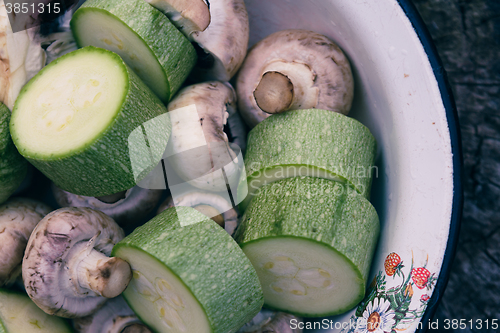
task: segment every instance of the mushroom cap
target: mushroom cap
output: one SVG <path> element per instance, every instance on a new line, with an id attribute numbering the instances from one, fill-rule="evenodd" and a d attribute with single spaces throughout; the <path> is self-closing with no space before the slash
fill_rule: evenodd
<path id="1" fill-rule="evenodd" d="M 317 87 L 319 92 L 314 105 L 306 105 L 300 108 L 319 108 L 347 114 L 351 108 L 354 90 L 354 83 L 349 62 L 340 48 L 332 41 L 325 36 L 315 32 L 304 30 L 283 30 L 269 35 L 251 48 L 238 74 L 236 86 L 237 90 L 239 111 L 248 126 L 252 128 L 270 115 L 259 108 L 254 97 L 254 92 L 270 64 L 280 62 L 291 64 L 302 64 L 310 68 L 313 75 L 313 87 Z"/>
<path id="2" fill-rule="evenodd" d="M 210 23 L 210 12 L 208 4 L 203 0 L 144 0 L 164 13 L 172 22 L 175 26 L 189 38 L 192 33 L 196 31 L 202 31 L 206 29 Z"/>
<path id="3" fill-rule="evenodd" d="M 209 62 L 211 66 L 202 65 L 200 61 L 191 74 L 197 79 L 196 80 L 203 81 L 210 80 L 229 81 L 236 73 L 243 62 L 247 52 L 249 36 L 249 25 L 248 14 L 243 0 L 210 0 L 210 9 L 211 21 L 208 28 L 203 31 L 195 32 L 191 35 L 192 40 L 198 44 L 201 49 L 213 57 L 213 62 Z"/>
<path id="4" fill-rule="evenodd" d="M 68 318 L 86 316 L 97 310 L 107 299 L 94 293 L 89 290 L 82 293 L 76 285 L 78 281 L 69 281 L 68 272 L 73 263 L 72 259 L 75 252 L 71 250 L 87 243 L 94 237 L 94 249 L 109 257 L 114 245 L 124 237 L 124 232 L 111 218 L 99 211 L 83 207 L 70 207 L 56 210 L 46 216 L 34 229 L 29 239 L 22 265 L 22 272 L 25 288 L 31 299 L 46 313 Z"/>
<path id="5" fill-rule="evenodd" d="M 50 207 L 42 203 L 35 200 L 24 198 L 13 198 L 0 206 L 0 286 L 12 283 L 21 272 L 21 266 L 25 249 L 31 233 L 39 221 L 52 211 Z"/>
<path id="6" fill-rule="evenodd" d="M 104 213 L 110 217 L 123 227 L 131 226 L 135 226 L 141 223 L 155 209 L 161 198 L 163 190 L 156 190 L 146 189 L 136 186 L 126 191 L 125 198 L 119 200 L 113 203 L 106 203 L 94 197 L 83 196 L 74 194 L 63 190 L 52 184 L 52 191 L 58 204 L 62 207 L 86 207 L 98 210 Z"/>
<path id="7" fill-rule="evenodd" d="M 189 86 L 183 89 L 168 105 L 172 123 L 172 133 L 166 149 L 166 154 L 169 158 L 169 163 L 180 177 L 189 184 L 197 188 L 213 191 L 221 191 L 227 188 L 226 181 L 220 169 L 223 167 L 229 183 L 233 183 L 239 179 L 240 162 L 236 154 L 228 143 L 228 138 L 224 130 L 224 126 L 227 122 L 228 117 L 236 112 L 236 98 L 235 91 L 229 83 L 224 83 L 212 81 Z M 194 104 L 195 109 L 191 109 Z"/>
<path id="8" fill-rule="evenodd" d="M 167 198 L 160 206 L 157 212 L 159 214 L 168 208 L 181 206 L 194 207 L 201 205 L 207 205 L 213 207 L 221 214 L 224 219 L 224 229 L 231 235 L 233 235 L 238 225 L 238 213 L 228 200 L 221 195 L 198 191 L 193 191 L 179 196 Z M 213 217 L 212 215 L 207 217 Z"/>
<path id="9" fill-rule="evenodd" d="M 85 317 L 75 318 L 73 322 L 76 333 L 121 333 L 125 327 L 135 324 L 141 324 L 141 322 L 126 302 L 122 296 L 118 296 L 107 301 L 101 308 L 91 315 Z"/>

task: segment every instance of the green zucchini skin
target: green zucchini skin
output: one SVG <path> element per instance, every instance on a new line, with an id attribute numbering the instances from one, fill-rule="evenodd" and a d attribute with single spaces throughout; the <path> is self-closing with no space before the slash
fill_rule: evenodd
<path id="1" fill-rule="evenodd" d="M 93 10 L 100 10 L 116 18 L 132 29 L 144 42 L 150 49 L 163 69 L 170 90 L 161 94 L 157 93 L 158 97 L 165 103 L 169 101 L 182 85 L 197 62 L 197 56 L 196 51 L 189 40 L 175 27 L 165 15 L 155 8 L 142 0 L 88 0 L 75 12 L 70 24 L 77 43 L 80 47 L 84 46 L 79 37 L 79 33 L 74 29 L 76 22 L 85 12 Z M 150 87 L 154 92 L 156 87 Z"/>
<path id="2" fill-rule="evenodd" d="M 306 109 L 304 110 L 295 110 L 273 115 L 260 123 L 249 133 L 245 158 L 245 164 L 249 193 L 257 187 L 251 181 L 262 175 L 266 177 L 266 172 L 274 168 L 292 167 L 294 171 L 299 172 L 307 167 L 313 170 L 299 176 L 309 176 L 324 177 L 345 182 L 353 187 L 366 198 L 369 198 L 372 180 L 372 174 L 376 150 L 376 140 L 367 128 L 356 120 L 341 114 L 321 109 Z M 251 198 L 251 194 L 241 205 L 244 209 Z M 298 176 L 294 174 L 287 177 Z"/>
<path id="3" fill-rule="evenodd" d="M 73 330 L 68 321 L 62 318 L 48 315 L 40 309 L 37 306 L 25 293 L 0 288 L 0 333 L 24 333 L 28 332 L 32 333 L 71 333 Z M 10 318 L 4 318 L 8 313 Z M 16 315 L 20 316 L 17 318 L 11 318 Z M 9 321 L 11 328 L 9 331 Z M 3 322 L 5 319 L 6 323 Z"/>
<path id="4" fill-rule="evenodd" d="M 214 333 L 235 332 L 258 313 L 262 307 L 264 301 L 262 291 L 258 277 L 251 263 L 237 244 L 228 233 L 216 223 L 191 207 L 174 207 L 164 211 L 115 245 L 111 255 L 120 257 L 120 252 L 125 248 L 133 248 L 148 253 L 170 269 L 184 284 L 198 301 L 204 310 Z M 133 270 L 135 263 L 129 262 Z M 179 220 L 178 216 L 182 216 L 182 225 Z M 195 275 L 197 279 L 189 279 Z M 134 304 L 128 304 L 133 308 Z"/>
<path id="5" fill-rule="evenodd" d="M 18 101 L 36 80 L 38 76 L 43 76 L 45 71 L 69 58 L 82 55 L 86 52 L 99 52 L 113 58 L 123 70 L 127 79 L 125 87 L 127 91 L 121 107 L 111 124 L 100 136 L 80 149 L 62 156 L 49 157 L 45 156 L 39 156 L 34 152 L 25 151 L 17 142 L 17 137 L 22 134 L 16 130 L 16 115 L 17 103 L 14 108 L 10 124 L 12 138 L 20 153 L 32 164 L 45 175 L 54 182 L 56 186 L 64 190 L 75 194 L 87 196 L 101 196 L 115 193 L 132 188 L 136 185 L 136 181 L 129 151 L 129 134 L 142 124 L 151 121 L 152 126 L 148 126 L 148 136 L 165 140 L 164 144 L 151 145 L 152 155 L 158 158 L 154 164 L 147 160 L 141 165 L 151 165 L 151 171 L 161 158 L 171 131 L 171 125 L 168 117 L 155 118 L 167 112 L 166 107 L 158 98 L 123 61 L 116 53 L 90 46 L 69 53 L 57 59 L 48 65 L 23 87 L 19 96 Z M 149 158 L 149 154 L 134 154 L 145 159 Z"/>
<path id="6" fill-rule="evenodd" d="M 21 184 L 26 176 L 28 167 L 28 163 L 19 153 L 12 140 L 9 129 L 9 125 L 11 114 L 9 109 L 4 104 L 0 102 L 0 204 L 6 201 L 15 191 Z"/>
<path id="7" fill-rule="evenodd" d="M 257 195 L 253 198 L 244 214 L 242 221 L 235 234 L 235 239 L 245 252 L 245 247 L 261 240 L 295 238 L 309 240 L 337 252 L 346 257 L 361 280 L 359 294 L 353 302 L 346 305 L 346 310 L 353 307 L 363 298 L 370 267 L 380 231 L 379 219 L 375 208 L 362 196 L 345 184 L 329 180 L 312 177 L 294 177 L 280 180 L 262 187 Z M 335 311 L 315 314 L 294 312 L 296 316 L 324 316 L 338 314 L 342 312 Z"/>

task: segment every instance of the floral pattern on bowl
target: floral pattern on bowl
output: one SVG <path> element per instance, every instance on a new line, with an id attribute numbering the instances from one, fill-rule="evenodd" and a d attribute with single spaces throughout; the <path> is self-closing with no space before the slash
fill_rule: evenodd
<path id="1" fill-rule="evenodd" d="M 391 333 L 404 331 L 410 327 L 423 316 L 437 279 L 436 273 L 432 273 L 427 269 L 428 255 L 422 266 L 415 267 L 413 253 L 410 267 L 407 271 L 398 253 L 392 252 L 385 258 L 384 271 L 380 270 L 370 285 L 368 294 L 356 309 L 355 314 L 351 316 L 349 324 L 342 332 L 347 333 Z"/>

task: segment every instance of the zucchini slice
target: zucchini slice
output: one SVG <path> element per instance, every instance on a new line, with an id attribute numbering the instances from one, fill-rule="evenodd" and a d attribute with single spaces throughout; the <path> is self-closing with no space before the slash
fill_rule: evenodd
<path id="1" fill-rule="evenodd" d="M 376 150 L 376 143 L 375 139 L 368 129 L 358 121 L 341 114 L 330 111 L 318 109 L 307 109 L 290 111 L 273 115 L 260 123 L 249 133 L 245 158 L 245 166 L 247 174 L 247 183 L 242 182 L 241 186 L 248 185 L 248 195 L 241 204 L 241 208 L 245 208 L 261 186 L 284 178 L 302 176 L 313 176 L 347 183 L 368 199 L 371 187 L 373 166 Z M 240 191 L 245 195 L 245 191 Z"/>
<path id="2" fill-rule="evenodd" d="M 189 41 L 169 20 L 165 15 L 143 0 L 87 0 L 75 13 L 71 21 L 71 27 L 77 43 L 80 47 L 90 45 L 107 49 L 119 54 L 123 59 L 164 103 L 168 102 L 185 80 L 197 61 L 196 51 Z"/>
<path id="3" fill-rule="evenodd" d="M 238 245 L 227 232 L 216 223 L 191 207 L 174 207 L 166 210 L 135 231 L 116 245 L 111 255 L 124 259 L 132 266 L 133 278 L 123 295 L 131 307 L 144 323 L 158 332 L 173 333 L 187 332 L 208 333 L 221 333 L 234 332 L 255 316 L 261 309 L 263 302 L 262 290 L 255 270 Z"/>
<path id="4" fill-rule="evenodd" d="M 58 58 L 39 72 L 22 90 L 15 104 L 10 123 L 10 127 L 12 138 L 20 153 L 49 178 L 60 188 L 71 193 L 87 196 L 103 196 L 126 190 L 135 186 L 136 181 L 130 155 L 136 159 L 142 155 L 149 160 L 142 165 L 150 165 L 152 169 L 160 160 L 170 134 L 170 121 L 167 115 L 159 117 L 168 111 L 165 107 L 116 53 L 90 46 L 75 51 Z M 146 128 L 152 151 L 142 154 L 134 151 L 130 152 L 129 137 L 131 133 Z M 150 155 L 155 160 L 149 161 Z"/>
<path id="5" fill-rule="evenodd" d="M 329 180 L 312 177 L 298 177 L 280 180 L 260 188 L 259 193 L 253 198 L 244 215 L 243 220 L 236 233 L 235 238 L 256 269 L 263 289 L 266 307 L 306 317 L 319 317 L 342 313 L 354 307 L 364 296 L 366 281 L 379 233 L 379 219 L 374 207 L 362 196 L 344 184 Z"/>
<path id="6" fill-rule="evenodd" d="M 12 140 L 9 129 L 9 123 L 11 115 L 10 110 L 4 104 L 0 102 L 0 204 L 4 202 L 13 194 L 23 181 L 27 173 L 28 167 L 28 163 L 19 153 Z"/>
<path id="7" fill-rule="evenodd" d="M 0 289 L 0 333 L 24 333 L 28 332 L 39 333 L 70 333 L 73 331 L 67 321 L 61 318 L 49 315 L 44 312 L 26 295 L 21 293 L 3 289 Z"/>

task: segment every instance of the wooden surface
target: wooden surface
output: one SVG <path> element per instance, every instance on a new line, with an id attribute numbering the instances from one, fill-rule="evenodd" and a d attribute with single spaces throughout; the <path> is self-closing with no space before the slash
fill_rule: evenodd
<path id="1" fill-rule="evenodd" d="M 464 162 L 464 208 L 458 248 L 447 288 L 434 318 L 440 322 L 440 332 L 500 332 L 500 322 L 498 329 L 491 328 L 491 319 L 500 321 L 500 109 L 500 0 L 413 0 L 431 34 L 448 75 L 453 90 L 458 111 L 462 138 Z M 465 319 L 468 328 L 444 330 L 445 319 Z M 490 327 L 486 329 L 486 319 L 489 319 Z M 479 329 L 480 319 L 484 327 Z"/>

